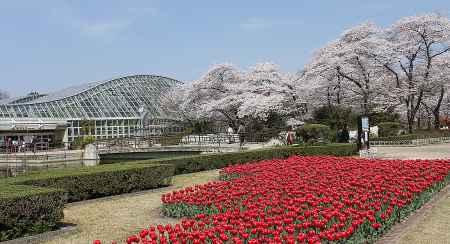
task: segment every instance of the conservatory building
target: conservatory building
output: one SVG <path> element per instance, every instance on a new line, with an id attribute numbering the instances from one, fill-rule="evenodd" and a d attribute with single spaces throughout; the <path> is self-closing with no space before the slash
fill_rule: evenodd
<path id="1" fill-rule="evenodd" d="M 89 83 L 81 86 L 71 87 L 55 93 L 47 94 L 30 93 L 27 96 L 0 100 L 0 145 L 14 141 L 30 143 L 32 141 L 45 141 L 55 144 L 70 142 L 83 135 L 89 135 L 94 136 L 98 139 L 139 136 L 145 134 L 160 134 L 167 131 L 169 132 L 182 130 L 177 126 L 176 119 L 161 110 L 161 96 L 180 81 L 165 77 L 153 75 L 132 75 L 103 81 Z"/>

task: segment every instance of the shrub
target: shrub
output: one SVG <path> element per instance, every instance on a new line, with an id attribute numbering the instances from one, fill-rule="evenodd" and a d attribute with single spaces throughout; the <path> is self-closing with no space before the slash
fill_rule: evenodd
<path id="1" fill-rule="evenodd" d="M 336 137 L 335 141 L 339 143 L 348 143 L 350 138 L 349 134 L 349 130 L 348 132 L 347 128 L 343 128 L 345 129 L 339 130 L 338 130 L 337 134 L 336 132 Z"/>
<path id="2" fill-rule="evenodd" d="M 96 141 L 95 136 L 89 135 L 85 136 L 75 138 L 74 143 L 71 145 L 72 149 L 82 149 L 87 145 L 92 143 Z"/>
<path id="3" fill-rule="evenodd" d="M 35 234 L 55 229 L 63 217 L 64 199 L 64 193 L 62 190 L 46 188 L 41 188 L 26 186 L 7 185 L 5 186 L 0 186 L 1 195 L 0 196 L 0 241 L 3 241 L 20 237 L 28 234 Z"/>
<path id="4" fill-rule="evenodd" d="M 395 122 L 383 122 L 378 124 L 379 130 L 379 136 L 381 137 L 385 137 L 398 135 L 399 131 L 404 128 L 403 127 L 402 124 Z"/>
<path id="5" fill-rule="evenodd" d="M 350 107 L 336 106 L 322 106 L 313 111 L 313 121 L 316 123 L 324 124 L 329 126 L 333 129 L 339 129 L 345 126 L 354 126 L 357 120 L 357 116 Z"/>
<path id="6" fill-rule="evenodd" d="M 400 115 L 396 113 L 386 112 L 376 112 L 369 115 L 369 120 L 371 124 L 375 124 L 376 125 L 383 122 L 400 122 Z"/>
<path id="7" fill-rule="evenodd" d="M 305 124 L 304 126 L 297 131 L 297 134 L 302 137 L 304 142 L 308 143 L 309 142 L 314 142 L 321 141 L 325 142 L 329 141 L 332 135 L 331 134 L 331 130 L 329 126 L 320 124 Z"/>
<path id="8" fill-rule="evenodd" d="M 110 164 L 101 166 L 40 172 L 35 172 L 17 177 L 0 180 L 0 240 L 5 240 L 31 234 L 41 233 L 55 228 L 63 217 L 62 211 L 64 202 L 71 202 L 154 188 L 164 185 L 168 185 L 175 169 L 173 165 L 147 164 Z"/>
<path id="9" fill-rule="evenodd" d="M 139 164 L 146 164 L 150 162 L 165 164 L 171 164 L 175 166 L 175 174 L 181 174 L 221 168 L 235 164 L 240 164 L 255 161 L 277 158 L 286 158 L 292 155 L 320 155 L 343 156 L 348 156 L 355 155 L 357 151 L 357 148 L 355 144 L 330 144 L 325 146 L 287 146 L 256 150 L 229 153 L 215 154 L 207 154 L 185 157 L 178 157 L 169 159 L 151 160 L 153 161 L 147 160 L 136 162 Z"/>
<path id="10" fill-rule="evenodd" d="M 40 187 L 53 187 L 63 189 L 67 192 L 67 201 L 72 202 L 124 193 L 154 188 L 168 184 L 168 180 L 174 174 L 174 167 L 171 165 L 147 164 L 140 165 L 130 164 L 111 164 L 94 167 L 79 168 L 68 170 L 59 170 L 44 172 L 33 173 L 22 177 L 15 178 L 15 184 L 39 186 Z"/>

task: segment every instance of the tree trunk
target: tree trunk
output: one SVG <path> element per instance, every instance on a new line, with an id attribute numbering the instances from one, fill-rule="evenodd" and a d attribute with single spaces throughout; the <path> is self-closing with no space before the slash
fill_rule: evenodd
<path id="1" fill-rule="evenodd" d="M 337 101 L 337 104 L 340 105 L 341 103 L 341 99 L 340 95 L 341 91 L 341 78 L 342 80 L 341 76 L 338 75 L 338 80 L 337 93 L 336 97 Z"/>
<path id="2" fill-rule="evenodd" d="M 444 95 L 445 91 L 443 86 L 441 86 L 438 102 L 437 103 L 433 110 L 434 120 L 434 128 L 436 129 L 440 129 L 440 109 Z"/>
<path id="3" fill-rule="evenodd" d="M 413 131 L 413 126 L 414 120 L 420 107 L 420 105 L 422 102 L 423 95 L 423 91 L 421 88 L 418 95 L 416 101 L 414 101 L 414 95 L 410 95 L 410 97 L 407 102 L 406 101 L 408 112 L 407 110 L 408 124 L 408 133 L 412 133 Z"/>
<path id="4" fill-rule="evenodd" d="M 413 128 L 414 118 L 411 118 L 409 115 L 407 119 L 408 125 L 408 133 L 409 133 L 411 134 L 413 130 Z"/>
<path id="5" fill-rule="evenodd" d="M 339 88 L 337 95 L 337 104 L 340 105 L 341 103 L 340 93 L 340 89 Z"/>
<path id="6" fill-rule="evenodd" d="M 419 113 L 419 116 L 417 118 L 417 128 L 420 129 L 421 127 L 421 116 Z"/>
<path id="7" fill-rule="evenodd" d="M 435 111 L 437 110 L 433 111 L 434 121 L 434 128 L 436 129 L 440 129 L 440 112 L 439 110 Z"/>
<path id="8" fill-rule="evenodd" d="M 330 87 L 327 87 L 327 103 L 328 107 L 331 107 L 331 100 Z"/>
<path id="9" fill-rule="evenodd" d="M 364 93 L 363 104 L 364 102 L 363 107 L 363 115 L 368 116 L 369 114 L 368 98 L 369 97 L 365 94 Z"/>

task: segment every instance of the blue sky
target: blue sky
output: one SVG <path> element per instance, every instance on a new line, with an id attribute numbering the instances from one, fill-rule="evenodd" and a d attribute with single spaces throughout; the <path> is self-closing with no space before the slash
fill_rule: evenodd
<path id="1" fill-rule="evenodd" d="M 31 91 L 49 92 L 73 85 L 135 73 L 158 74 L 184 81 L 189 81 L 199 78 L 213 63 L 230 62 L 242 68 L 261 62 L 270 61 L 279 64 L 284 71 L 294 72 L 302 68 L 315 50 L 338 37 L 342 31 L 364 21 L 372 21 L 381 26 L 387 26 L 403 16 L 434 12 L 446 16 L 450 16 L 450 0 L 433 0 L 321 1 L 274 1 L 252 0 L 204 1 L 108 0 L 72 0 L 6 0 L 0 2 L 0 89 L 8 91 L 12 95 L 22 95 Z"/>

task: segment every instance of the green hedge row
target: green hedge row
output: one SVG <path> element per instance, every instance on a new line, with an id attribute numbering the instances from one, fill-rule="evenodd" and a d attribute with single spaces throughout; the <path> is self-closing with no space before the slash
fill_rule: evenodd
<path id="1" fill-rule="evenodd" d="M 167 181 L 174 173 L 174 168 L 172 165 L 148 164 L 139 165 L 133 164 L 111 164 L 94 167 L 75 168 L 68 170 L 64 170 L 41 172 L 20 177 L 14 178 L 15 184 L 28 185 L 43 187 L 54 187 L 64 189 L 66 192 L 67 202 L 72 202 L 96 198 L 152 188 L 169 184 Z"/>
<path id="2" fill-rule="evenodd" d="M 0 186 L 1 195 L 0 198 L 0 241 L 12 239 L 26 235 L 35 234 L 54 229 L 63 217 L 64 197 L 65 192 L 59 189 L 41 188 L 18 185 L 7 185 L 5 186 Z"/>
<path id="3" fill-rule="evenodd" d="M 187 157 L 180 157 L 168 159 L 154 160 L 146 160 L 137 162 L 141 164 L 148 164 L 149 162 L 167 164 L 171 164 L 175 166 L 175 174 L 181 174 L 221 168 L 234 164 L 239 164 L 254 161 L 278 158 L 286 158 L 292 155 L 305 155 L 303 156 L 315 155 L 351 156 L 357 154 L 357 148 L 356 144 L 328 144 L 330 145 L 318 146 L 301 146 L 295 147 L 291 146 L 277 147 L 268 149 L 252 150 L 239 152 L 216 154 L 206 154 Z"/>
<path id="4" fill-rule="evenodd" d="M 21 236 L 45 232 L 56 228 L 63 218 L 63 208 L 65 202 L 71 202 L 154 188 L 164 185 L 169 185 L 175 169 L 173 165 L 147 164 L 140 165 L 136 164 L 115 164 L 102 166 L 40 172 L 36 172 L 14 178 L 8 178 L 0 181 L 0 241 L 16 238 Z"/>

